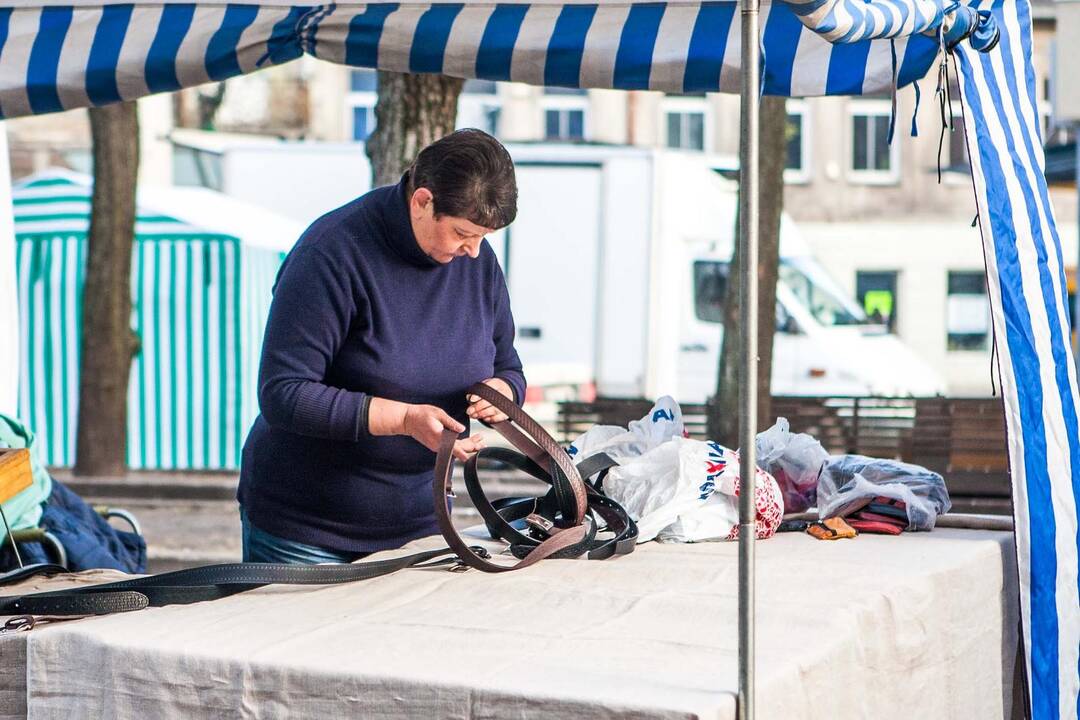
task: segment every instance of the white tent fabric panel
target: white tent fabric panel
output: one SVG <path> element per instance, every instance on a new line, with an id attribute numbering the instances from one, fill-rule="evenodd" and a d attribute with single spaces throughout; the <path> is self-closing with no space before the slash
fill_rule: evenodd
<path id="1" fill-rule="evenodd" d="M 132 329 L 140 345 L 132 361 L 128 398 L 128 466 L 137 469 L 235 470 L 239 467 L 242 442 L 257 413 L 257 377 L 259 353 L 274 280 L 284 256 L 284 236 L 292 230 L 289 222 L 254 245 L 149 211 L 140 203 L 132 265 Z M 73 465 L 75 454 L 83 286 L 86 267 L 89 191 L 84 178 L 47 172 L 21 183 L 15 188 L 16 266 L 20 333 L 19 415 L 38 435 L 44 462 L 55 467 Z M 159 204 L 167 204 L 165 196 L 159 194 Z"/>

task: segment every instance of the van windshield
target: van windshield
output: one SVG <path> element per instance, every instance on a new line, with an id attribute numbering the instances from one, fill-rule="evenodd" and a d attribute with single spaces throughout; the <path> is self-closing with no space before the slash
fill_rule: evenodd
<path id="1" fill-rule="evenodd" d="M 783 283 L 807 309 L 821 325 L 828 326 L 868 324 L 867 318 L 855 302 L 846 298 L 823 271 L 811 262 L 783 259 L 779 269 L 779 282 Z M 698 319 L 707 322 L 722 323 L 724 318 L 724 305 L 729 269 L 726 261 L 699 260 L 694 262 L 694 291 L 695 313 Z M 780 314 L 785 314 L 778 302 L 778 324 Z"/>
<path id="2" fill-rule="evenodd" d="M 822 326 L 858 325 L 869 324 L 865 314 L 854 301 L 846 297 L 842 292 L 817 264 L 807 258 L 782 259 L 779 269 L 779 281 L 785 284 Z"/>
<path id="3" fill-rule="evenodd" d="M 728 263 L 721 261 L 698 260 L 694 262 L 694 292 L 695 314 L 700 321 L 723 324 L 724 320 L 724 307 L 729 269 Z M 785 332 L 798 332 L 797 328 L 779 300 L 776 304 L 776 327 Z"/>

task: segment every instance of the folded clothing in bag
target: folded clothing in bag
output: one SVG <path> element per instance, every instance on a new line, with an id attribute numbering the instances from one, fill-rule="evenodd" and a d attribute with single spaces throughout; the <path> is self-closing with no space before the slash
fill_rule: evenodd
<path id="1" fill-rule="evenodd" d="M 853 517 L 848 517 L 847 522 L 849 525 L 860 533 L 875 534 L 899 535 L 903 532 L 903 528 L 893 523 L 883 522 Z"/>
<path id="2" fill-rule="evenodd" d="M 896 499 L 878 496 L 874 498 L 863 508 L 847 517 L 848 524 L 861 532 L 879 534 L 899 535 L 908 525 L 905 503 Z"/>
<path id="3" fill-rule="evenodd" d="M 850 516 L 872 504 L 882 505 L 876 511 L 882 515 L 893 515 L 902 506 L 907 530 L 932 530 L 937 516 L 951 509 L 951 502 L 942 476 L 923 467 L 892 460 L 876 459 L 858 455 L 830 456 L 823 466 L 819 479 L 817 499 L 819 516 L 823 518 L 838 516 L 843 517 Z"/>

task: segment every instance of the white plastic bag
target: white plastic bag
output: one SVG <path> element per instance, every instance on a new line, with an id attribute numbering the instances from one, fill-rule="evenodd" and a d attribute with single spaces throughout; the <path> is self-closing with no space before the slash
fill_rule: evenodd
<path id="1" fill-rule="evenodd" d="M 791 513 L 804 511 L 816 504 L 818 480 L 822 466 L 829 457 L 827 452 L 816 439 L 805 433 L 791 434 L 787 418 L 779 417 L 775 425 L 756 436 L 757 466 L 774 477 L 783 494 L 785 511 Z"/>
<path id="2" fill-rule="evenodd" d="M 648 414 L 639 420 L 631 422 L 627 428 L 607 425 L 597 425 L 576 439 L 567 450 L 576 463 L 592 455 L 603 452 L 619 462 L 641 456 L 670 439 L 685 436 L 680 405 L 668 395 L 658 399 Z"/>
<path id="3" fill-rule="evenodd" d="M 624 507 L 638 524 L 640 542 L 651 540 L 682 516 L 700 508 L 715 494 L 722 475 L 728 470 L 731 452 L 714 443 L 715 450 L 707 443 L 678 437 L 662 444 L 638 458 L 626 462 L 610 470 L 603 487 L 606 494 Z M 731 523 L 722 511 L 709 532 L 709 538 L 723 538 L 730 532 Z"/>
<path id="4" fill-rule="evenodd" d="M 625 429 L 612 426 L 596 426 L 575 440 L 567 450 L 577 463 L 599 452 L 605 452 L 620 464 L 609 471 L 603 486 L 605 494 L 621 504 L 639 525 L 638 543 L 658 539 L 671 542 L 719 540 L 738 536 L 739 454 L 716 443 L 686 439 L 679 404 L 667 396 L 659 399 L 648 414 Z M 757 508 L 757 537 L 766 538 L 775 533 L 783 514 L 783 499 L 776 480 L 759 469 L 755 497 Z"/>
<path id="5" fill-rule="evenodd" d="M 737 538 L 738 532 L 739 454 L 716 443 L 675 437 L 642 456 L 610 470 L 604 485 L 605 493 L 621 504 L 638 523 L 640 543 L 656 538 L 664 542 L 694 542 Z M 763 539 L 774 535 L 783 515 L 783 498 L 775 480 L 765 472 L 758 470 L 755 498 L 757 510 L 757 537 Z"/>

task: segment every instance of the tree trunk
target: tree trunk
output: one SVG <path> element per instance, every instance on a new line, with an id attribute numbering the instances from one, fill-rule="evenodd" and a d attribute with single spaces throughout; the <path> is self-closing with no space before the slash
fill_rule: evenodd
<path id="1" fill-rule="evenodd" d="M 464 80 L 432 74 L 406 74 L 378 71 L 378 97 L 375 109 L 376 128 L 366 142 L 366 151 L 372 165 L 373 187 L 396 183 L 422 148 L 455 130 L 458 99 Z"/>
<path id="2" fill-rule="evenodd" d="M 80 380 L 75 471 L 76 475 L 117 475 L 125 471 L 127 419 L 127 393 L 130 365 L 137 344 L 130 328 L 131 306 L 131 263 L 134 238 L 135 198 L 139 157 L 139 139 L 137 109 L 134 101 L 89 109 L 93 146 L 93 168 L 94 180 L 85 284 L 83 298 Z"/>
<path id="3" fill-rule="evenodd" d="M 755 431 L 759 432 L 772 424 L 771 395 L 772 350 L 775 332 L 775 302 L 779 255 L 779 237 L 784 188 L 783 175 L 786 157 L 786 111 L 784 98 L 767 97 L 762 100 L 760 112 L 760 142 L 759 165 L 760 198 L 758 283 L 759 287 L 758 330 L 758 408 Z M 728 278 L 724 315 L 724 332 L 719 364 L 716 397 L 708 412 L 709 436 L 727 447 L 737 447 L 739 443 L 738 375 L 740 334 L 739 319 L 740 258 L 736 241 Z M 740 221 L 736 216 L 736 238 Z"/>
<path id="4" fill-rule="evenodd" d="M 196 94 L 198 114 L 198 127 L 202 130 L 211 131 L 215 130 L 215 118 L 217 113 L 224 101 L 227 86 L 225 82 L 220 82 L 211 90 L 196 90 Z"/>

